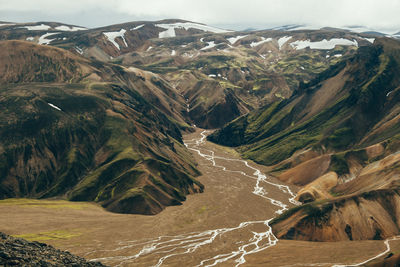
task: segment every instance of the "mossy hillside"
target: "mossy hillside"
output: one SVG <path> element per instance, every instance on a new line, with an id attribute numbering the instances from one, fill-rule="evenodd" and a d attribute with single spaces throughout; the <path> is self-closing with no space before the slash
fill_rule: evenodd
<path id="1" fill-rule="evenodd" d="M 302 123 L 297 125 L 290 122 L 293 120 L 287 120 L 297 112 L 292 109 L 282 112 L 278 112 L 276 116 L 268 120 L 268 123 L 263 124 L 265 128 L 261 127 L 261 134 L 260 131 L 255 139 L 255 143 L 239 149 L 243 155 L 256 161 L 268 165 L 275 164 L 291 156 L 295 151 L 309 147 L 314 147 L 319 145 L 326 138 L 330 136 L 330 132 L 334 131 L 337 125 L 342 119 L 343 115 L 350 113 L 352 111 L 341 108 L 345 102 L 341 101 L 332 107 L 328 108 L 319 114 Z M 340 109 L 342 113 L 338 112 Z M 269 136 L 267 140 L 264 139 Z"/>
<path id="2" fill-rule="evenodd" d="M 3 151 L 0 167 L 1 178 L 0 193 L 2 198 L 21 196 L 37 197 L 68 196 L 70 200 L 96 201 L 103 204 L 112 201 L 116 210 L 106 207 L 113 211 L 118 211 L 118 200 L 126 191 L 155 183 L 142 175 L 151 171 L 161 174 L 155 177 L 159 180 L 156 186 L 158 191 L 150 190 L 146 193 L 156 202 L 158 197 L 166 196 L 170 201 L 162 201 L 156 210 L 151 207 L 140 207 L 139 203 L 130 202 L 130 209 L 124 208 L 124 212 L 137 213 L 148 209 L 152 212 L 159 212 L 167 205 L 180 203 L 188 193 L 199 191 L 202 186 L 192 177 L 199 174 L 192 161 L 182 151 L 182 139 L 178 126 L 166 116 L 153 107 L 134 90 L 123 85 L 113 84 L 105 84 L 87 87 L 70 85 L 66 88 L 61 85 L 41 84 L 2 87 L 2 101 L 10 108 L 0 113 L 3 140 L 0 146 Z M 162 160 L 166 165 L 147 166 L 144 162 L 149 159 Z M 18 177 L 9 172 L 13 169 L 19 170 Z M 61 111 L 51 107 L 48 103 L 56 105 Z M 174 171 L 156 171 L 157 168 Z M 16 102 L 20 108 L 15 107 Z"/>
<path id="3" fill-rule="evenodd" d="M 373 138 L 368 139 L 368 143 L 362 141 L 364 136 L 381 120 L 389 119 L 396 106 L 391 97 L 388 102 L 386 94 L 398 86 L 400 82 L 395 74 L 399 67 L 391 55 L 382 55 L 384 49 L 378 46 L 361 49 L 359 53 L 345 62 L 332 67 L 310 82 L 302 85 L 292 98 L 275 105 L 269 105 L 232 122 L 208 138 L 213 141 L 223 143 L 227 145 L 241 146 L 238 150 L 246 157 L 267 165 L 275 164 L 291 156 L 296 151 L 310 148 L 324 152 L 337 152 L 362 148 L 375 142 L 381 142 L 383 137 L 388 138 L 398 133 L 392 129 L 397 127 L 383 128 L 381 132 Z M 325 80 L 336 75 L 345 68 L 352 78 L 347 81 L 341 91 L 346 93 L 327 106 L 321 108 L 317 114 L 304 121 L 298 114 L 308 114 L 304 109 L 309 100 Z M 398 96 L 395 93 L 392 97 Z"/>
<path id="4" fill-rule="evenodd" d="M 4 73 L 0 79 L 0 83 L 43 82 L 75 82 L 79 81 L 94 69 L 90 67 L 87 60 L 81 58 L 66 50 L 53 47 L 42 47 L 29 42 L 25 42 L 13 40 L 14 41 L 1 42 L 0 47 L 3 64 L 7 66 L 6 68 L 1 68 Z"/>
<path id="5" fill-rule="evenodd" d="M 74 184 L 85 169 L 89 167 L 97 143 L 94 137 L 98 132 L 103 119 L 102 112 L 98 112 L 102 104 L 101 100 L 92 97 L 80 96 L 74 98 L 53 88 L 41 88 L 35 93 L 29 92 L 24 85 L 21 90 L 14 88 L 10 91 L 1 91 L 7 96 L 4 103 L 6 108 L 1 113 L 2 146 L 4 150 L 3 156 L 6 160 L 1 163 L 3 178 L 9 174 L 10 169 L 15 168 L 20 159 L 30 170 L 20 169 L 20 173 L 25 180 L 24 185 L 16 187 L 18 182 L 9 187 L 2 187 L 6 196 L 39 196 L 56 184 L 60 184 L 59 188 L 63 188 L 64 192 Z M 48 103 L 53 103 L 63 107 L 64 111 L 59 111 L 49 106 Z M 80 121 L 79 116 L 85 116 L 88 120 Z M 82 106 L 86 106 L 86 112 L 81 113 Z M 74 103 L 72 108 L 67 101 Z M 20 106 L 14 106 L 17 100 Z M 55 189 L 55 195 L 61 192 Z M 66 164 L 56 164 L 60 161 Z M 6 118 L 15 118 L 10 121 Z M 13 188 L 19 188 L 16 192 Z M 50 191 L 46 193 L 53 195 Z"/>

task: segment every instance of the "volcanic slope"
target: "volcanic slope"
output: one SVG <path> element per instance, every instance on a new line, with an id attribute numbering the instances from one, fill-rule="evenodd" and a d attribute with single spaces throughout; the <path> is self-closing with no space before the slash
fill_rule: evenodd
<path id="1" fill-rule="evenodd" d="M 173 85 L 187 101 L 187 115 L 192 123 L 204 128 L 218 128 L 239 116 L 247 113 L 255 108 L 283 99 L 289 98 L 300 82 L 306 82 L 344 58 L 353 54 L 359 46 L 371 45 L 376 37 L 372 35 L 355 33 L 339 29 L 330 29 L 290 31 L 273 30 L 249 32 L 236 32 L 220 29 L 203 24 L 180 20 L 166 20 L 162 21 L 145 21 L 131 22 L 93 29 L 48 22 L 43 22 L 24 24 L 4 24 L 0 29 L 0 40 L 13 39 L 28 40 L 35 43 L 60 47 L 87 58 L 120 64 L 126 67 L 136 67 L 160 74 Z"/>
<path id="2" fill-rule="evenodd" d="M 400 79 L 398 75 L 400 58 L 400 43 L 392 39 L 383 38 L 375 41 L 373 47 L 360 47 L 356 55 L 330 68 L 315 79 L 301 86 L 290 99 L 275 103 L 237 119 L 210 136 L 210 140 L 224 145 L 237 146 L 242 155 L 255 161 L 270 166 L 270 171 L 283 181 L 302 186 L 297 198 L 305 203 L 311 202 L 291 210 L 272 222 L 273 228 L 278 238 L 326 241 L 370 239 L 381 239 L 399 234 L 398 217 L 398 193 L 399 183 L 398 152 L 400 143 L 399 134 L 399 99 Z"/>
<path id="3" fill-rule="evenodd" d="M 155 214 L 170 205 L 178 205 L 184 200 L 186 194 L 203 191 L 203 186 L 193 178 L 199 174 L 192 158 L 183 145 L 180 131 L 190 129 L 179 111 L 184 111 L 183 99 L 175 101 L 170 98 L 175 96 L 173 89 L 158 76 L 135 69 L 128 69 L 112 64 L 105 64 L 80 57 L 62 49 L 18 41 L 0 41 L 0 70 L 5 74 L 1 79 L 0 101 L 2 108 L 0 114 L 0 159 L 0 198 L 19 197 L 32 197 L 37 198 L 60 197 L 72 200 L 97 201 L 110 211 L 126 213 Z"/>
<path id="4" fill-rule="evenodd" d="M 359 46 L 370 46 L 374 38 L 367 39 L 361 35 L 340 31 L 322 31 L 294 32 L 290 33 L 274 31 L 246 32 L 211 33 L 162 39 L 152 39 L 148 41 L 148 45 L 136 51 L 122 55 L 114 60 L 126 66 L 135 65 L 147 70 L 161 74 L 177 88 L 188 101 L 188 110 L 189 116 L 193 123 L 204 128 L 218 128 L 237 117 L 257 108 L 290 97 L 299 84 L 315 78 L 317 74 L 325 70 L 330 66 L 355 53 Z"/>

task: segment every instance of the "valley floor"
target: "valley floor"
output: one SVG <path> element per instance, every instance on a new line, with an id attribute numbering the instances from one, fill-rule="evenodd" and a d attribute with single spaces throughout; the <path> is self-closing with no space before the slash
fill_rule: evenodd
<path id="1" fill-rule="evenodd" d="M 215 264 L 219 266 L 234 266 L 240 262 L 245 266 L 331 266 L 335 264 L 356 264 L 374 256 L 387 249 L 383 241 L 339 242 L 307 242 L 280 240 L 276 243 L 273 235 L 268 234 L 269 227 L 265 220 L 273 218 L 280 207 L 271 203 L 271 198 L 289 206 L 293 206 L 288 200 L 291 196 L 282 188 L 270 183 L 282 184 L 272 178 L 267 178 L 267 182 L 258 180 L 254 175 L 254 170 L 246 166 L 234 150 L 206 142 L 195 148 L 210 157 L 203 157 L 194 150 L 193 154 L 203 175 L 197 179 L 205 186 L 205 193 L 189 195 L 183 205 L 166 208 L 163 212 L 154 216 L 132 215 L 111 213 L 94 204 L 59 200 L 39 200 L 11 199 L 0 201 L 0 231 L 12 235 L 48 243 L 62 250 L 66 250 L 88 259 L 98 259 L 106 265 L 141 266 L 163 265 L 168 266 L 205 266 Z M 200 130 L 195 133 L 185 136 L 189 146 L 194 148 L 195 140 L 201 139 Z M 222 158 L 215 158 L 215 164 L 236 172 L 228 172 L 219 167 L 212 166 L 211 151 Z M 390 243 L 392 253 L 400 252 L 400 242 L 394 241 Z M 263 170 L 262 166 L 250 163 L 253 167 Z"/>

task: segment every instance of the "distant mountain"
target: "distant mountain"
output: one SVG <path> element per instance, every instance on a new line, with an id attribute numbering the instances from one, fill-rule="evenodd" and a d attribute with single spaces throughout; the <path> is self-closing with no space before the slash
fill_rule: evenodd
<path id="1" fill-rule="evenodd" d="M 356 33 L 370 34 L 376 36 L 393 36 L 397 35 L 394 32 L 382 31 L 375 29 L 359 25 L 348 26 L 336 27 L 325 26 L 321 26 L 302 24 L 288 24 L 290 25 L 285 25 L 272 28 L 271 29 L 271 30 L 282 31 L 289 31 L 310 30 L 321 30 L 325 29 L 338 30 L 345 30 L 350 31 Z"/>
<path id="2" fill-rule="evenodd" d="M 157 38 L 169 38 L 177 36 L 183 36 L 209 32 L 214 33 L 223 33 L 229 31 L 197 23 L 180 20 L 163 20 L 154 22 L 144 21 L 139 21 L 114 25 L 93 29 L 52 22 L 46 22 L 10 24 L 6 23 L 0 25 L 0 39 L 5 40 L 15 39 L 31 41 L 40 44 L 50 44 L 73 50 L 81 54 L 88 49 L 88 55 L 107 62 L 111 58 L 124 53 L 133 51 L 144 44 L 148 39 Z"/>

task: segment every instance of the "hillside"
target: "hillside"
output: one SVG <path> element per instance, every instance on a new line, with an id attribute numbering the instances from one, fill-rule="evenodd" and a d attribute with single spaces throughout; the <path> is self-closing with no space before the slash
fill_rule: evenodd
<path id="1" fill-rule="evenodd" d="M 35 45 L 26 42 L 8 41 L 0 43 L 2 60 L 0 69 L 7 69 L 7 74 L 2 80 L 0 92 L 0 101 L 3 108 L 0 113 L 0 128 L 1 172 L 0 198 L 17 197 L 34 197 L 38 198 L 59 197 L 75 200 L 97 201 L 110 211 L 128 213 L 154 214 L 160 212 L 165 206 L 181 204 L 186 194 L 203 191 L 203 186 L 193 178 L 199 174 L 191 157 L 182 143 L 181 130 L 189 129 L 183 120 L 182 116 L 173 109 L 173 103 L 178 108 L 179 103 L 168 99 L 171 88 L 160 86 L 162 79 L 148 74 L 141 75 L 137 70 L 133 71 L 110 64 L 103 64 L 78 57 L 62 49 Z M 41 75 L 48 72 L 54 76 Z M 39 70 L 30 66 L 39 66 Z M 167 116 L 168 112 L 175 116 Z"/>
<path id="2" fill-rule="evenodd" d="M 294 94 L 290 99 L 279 101 L 233 121 L 210 136 L 210 140 L 224 145 L 238 146 L 245 156 L 265 165 L 272 165 L 282 161 L 292 156 L 294 152 L 311 148 L 318 153 L 334 152 L 366 147 L 396 136 L 398 130 L 395 123 L 397 119 L 399 78 L 396 74 L 399 69 L 399 58 L 398 53 L 400 46 L 398 42 L 390 39 L 380 39 L 371 47 L 361 47 L 355 56 L 337 64 L 322 73 L 308 83 L 301 84 Z"/>
<path id="3" fill-rule="evenodd" d="M 400 254 L 400 45 L 395 34 L 376 33 L 359 25 L 338 28 L 291 25 L 264 30 L 232 31 L 186 20 L 170 19 L 158 21 L 135 21 L 91 29 L 57 22 L 0 23 L 0 212 L 7 215 L 0 218 L 0 265 L 95 265 L 98 261 L 110 265 L 158 266 L 163 265 L 212 266 L 216 265 L 237 266 L 366 266 L 395 264 Z M 88 264 L 82 259 L 40 243 L 9 237 L 1 232 L 31 240 L 42 241 L 91 260 Z"/>
<path id="4" fill-rule="evenodd" d="M 271 173 L 283 181 L 302 186 L 296 199 L 306 204 L 291 210 L 274 220 L 273 228 L 278 238 L 320 241 L 329 241 L 371 239 L 382 239 L 398 234 L 397 201 L 399 184 L 398 151 L 400 142 L 399 135 L 399 98 L 400 80 L 397 74 L 400 69 L 400 43 L 392 39 L 383 38 L 375 41 L 373 47 L 360 47 L 355 55 L 331 67 L 309 82 L 300 85 L 291 98 L 274 103 L 234 120 L 210 136 L 209 140 L 225 145 L 233 146 L 246 157 L 269 166 Z"/>
<path id="5" fill-rule="evenodd" d="M 274 232 L 278 238 L 311 241 L 332 241 L 355 240 L 382 240 L 399 234 L 399 214 L 398 209 L 399 193 L 399 189 L 392 190 L 378 190 L 365 193 L 355 196 L 339 198 L 334 200 L 309 203 L 293 209 L 272 221 L 272 227 Z"/>

